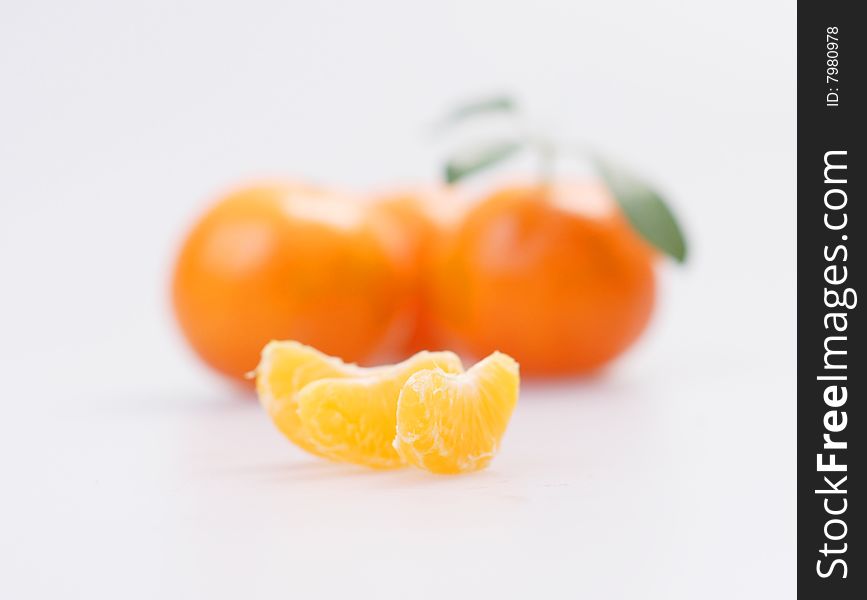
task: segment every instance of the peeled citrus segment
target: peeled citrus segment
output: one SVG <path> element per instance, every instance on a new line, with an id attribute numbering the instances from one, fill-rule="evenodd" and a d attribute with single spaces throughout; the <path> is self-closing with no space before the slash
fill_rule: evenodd
<path id="1" fill-rule="evenodd" d="M 398 467 L 402 462 L 390 443 L 394 436 L 397 398 L 405 381 L 418 370 L 436 368 L 455 373 L 463 371 L 459 358 L 451 352 L 421 352 L 397 365 L 367 368 L 349 364 L 296 341 L 275 342 L 267 344 L 256 372 L 259 399 L 279 430 L 291 441 L 308 452 L 333 459 L 382 468 Z"/>
<path id="2" fill-rule="evenodd" d="M 507 355 L 495 352 L 475 365 L 464 374 L 451 374 L 439 369 L 430 369 L 417 372 L 407 380 L 399 395 L 396 417 L 396 434 L 393 444 L 399 455 L 408 463 L 435 473 L 453 474 L 479 470 L 487 466 L 497 451 L 517 401 L 519 389 L 519 367 L 517 362 Z"/>
<path id="3" fill-rule="evenodd" d="M 280 431 L 290 440 L 309 452 L 319 454 L 305 437 L 297 413 L 296 395 L 305 386 L 314 381 L 325 378 L 337 378 L 357 376 L 366 373 L 375 373 L 377 369 L 364 369 L 353 364 L 346 364 L 338 358 L 329 356 L 309 346 L 293 341 L 273 341 L 266 345 L 262 352 L 261 361 L 256 370 L 256 383 L 259 400 Z"/>
<path id="4" fill-rule="evenodd" d="M 454 353 L 423 351 L 396 365 L 371 369 L 357 369 L 364 372 L 352 377 L 320 379 L 305 386 L 296 394 L 297 418 L 301 424 L 302 436 L 313 448 L 316 453 L 334 460 L 385 469 L 398 467 L 405 464 L 392 444 L 395 435 L 398 398 L 406 381 L 418 371 L 431 369 L 454 374 L 464 372 L 460 360 Z"/>

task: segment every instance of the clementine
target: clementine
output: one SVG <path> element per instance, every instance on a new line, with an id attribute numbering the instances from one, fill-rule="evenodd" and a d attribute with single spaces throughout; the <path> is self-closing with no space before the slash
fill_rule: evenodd
<path id="1" fill-rule="evenodd" d="M 177 259 L 172 288 L 174 310 L 182 331 L 196 352 L 214 369 L 238 379 L 256 367 L 262 347 L 272 339 L 296 339 L 349 361 L 365 363 L 388 356 L 387 350 L 403 343 L 413 316 L 412 281 L 413 263 L 399 222 L 382 215 L 373 218 L 369 206 L 348 195 L 298 183 L 275 183 L 249 186 L 229 194 L 204 214 L 188 235 Z"/>
<path id="2" fill-rule="evenodd" d="M 624 351 L 646 327 L 652 311 L 655 285 L 653 266 L 656 253 L 631 227 L 605 186 L 594 182 L 576 183 L 558 183 L 501 187 L 473 207 L 453 235 L 443 240 L 433 264 L 432 307 L 440 326 L 456 347 L 478 358 L 498 350 L 513 355 L 525 373 L 554 375 L 587 373 L 600 367 Z"/>

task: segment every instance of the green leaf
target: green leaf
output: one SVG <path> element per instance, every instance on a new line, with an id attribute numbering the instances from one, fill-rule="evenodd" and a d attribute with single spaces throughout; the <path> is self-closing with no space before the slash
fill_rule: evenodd
<path id="1" fill-rule="evenodd" d="M 647 184 L 628 172 L 607 162 L 597 158 L 595 162 L 598 172 L 612 193 L 632 225 L 648 242 L 681 263 L 686 260 L 687 250 L 685 239 L 674 215 L 660 195 Z"/>
<path id="2" fill-rule="evenodd" d="M 509 96 L 503 95 L 501 96 L 494 96 L 465 103 L 457 107 L 445 116 L 442 121 L 438 124 L 437 129 L 442 130 L 458 124 L 473 117 L 484 114 L 497 113 L 512 113 L 517 111 L 517 103 Z"/>
<path id="3" fill-rule="evenodd" d="M 470 175 L 491 167 L 505 160 L 524 148 L 526 143 L 522 140 L 500 140 L 471 146 L 466 148 L 446 162 L 444 173 L 446 181 L 451 184 L 465 178 Z"/>

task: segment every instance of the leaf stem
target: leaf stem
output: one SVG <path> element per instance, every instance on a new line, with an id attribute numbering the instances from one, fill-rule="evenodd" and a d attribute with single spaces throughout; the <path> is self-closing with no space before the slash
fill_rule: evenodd
<path id="1" fill-rule="evenodd" d="M 570 142 L 565 143 L 538 132 L 525 124 L 516 103 L 508 96 L 490 98 L 464 105 L 451 113 L 444 122 L 446 126 L 458 125 L 483 114 L 502 113 L 512 118 L 518 132 L 508 138 L 467 147 L 445 163 L 444 175 L 449 185 L 499 164 L 525 149 L 535 152 L 538 163 L 538 183 L 549 192 L 555 185 L 557 160 L 563 156 L 573 156 L 592 165 L 611 193 L 635 231 L 651 244 L 679 262 L 686 260 L 687 245 L 679 223 L 663 198 L 653 187 L 627 170 L 601 158 L 592 148 Z"/>

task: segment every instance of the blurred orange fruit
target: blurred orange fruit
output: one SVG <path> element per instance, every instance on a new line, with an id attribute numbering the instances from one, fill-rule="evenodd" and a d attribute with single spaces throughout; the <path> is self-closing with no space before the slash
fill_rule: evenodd
<path id="1" fill-rule="evenodd" d="M 554 375 L 586 373 L 595 370 L 621 353 L 638 337 L 648 323 L 654 302 L 654 251 L 634 232 L 605 187 L 594 182 L 501 187 L 471 209 L 453 235 L 444 240 L 434 261 L 432 295 L 433 313 L 452 342 L 473 356 L 483 356 L 497 350 L 513 355 L 521 364 L 524 373 Z"/>
<path id="2" fill-rule="evenodd" d="M 180 251 L 173 278 L 173 303 L 177 319 L 186 338 L 198 354 L 216 370 L 239 379 L 256 366 L 262 347 L 272 339 L 293 338 L 353 362 L 371 362 L 388 355 L 388 350 L 402 344 L 413 318 L 413 265 L 401 223 L 387 215 L 374 215 L 369 206 L 345 194 L 296 183 L 276 183 L 250 186 L 231 193 L 206 212 L 190 232 Z"/>

